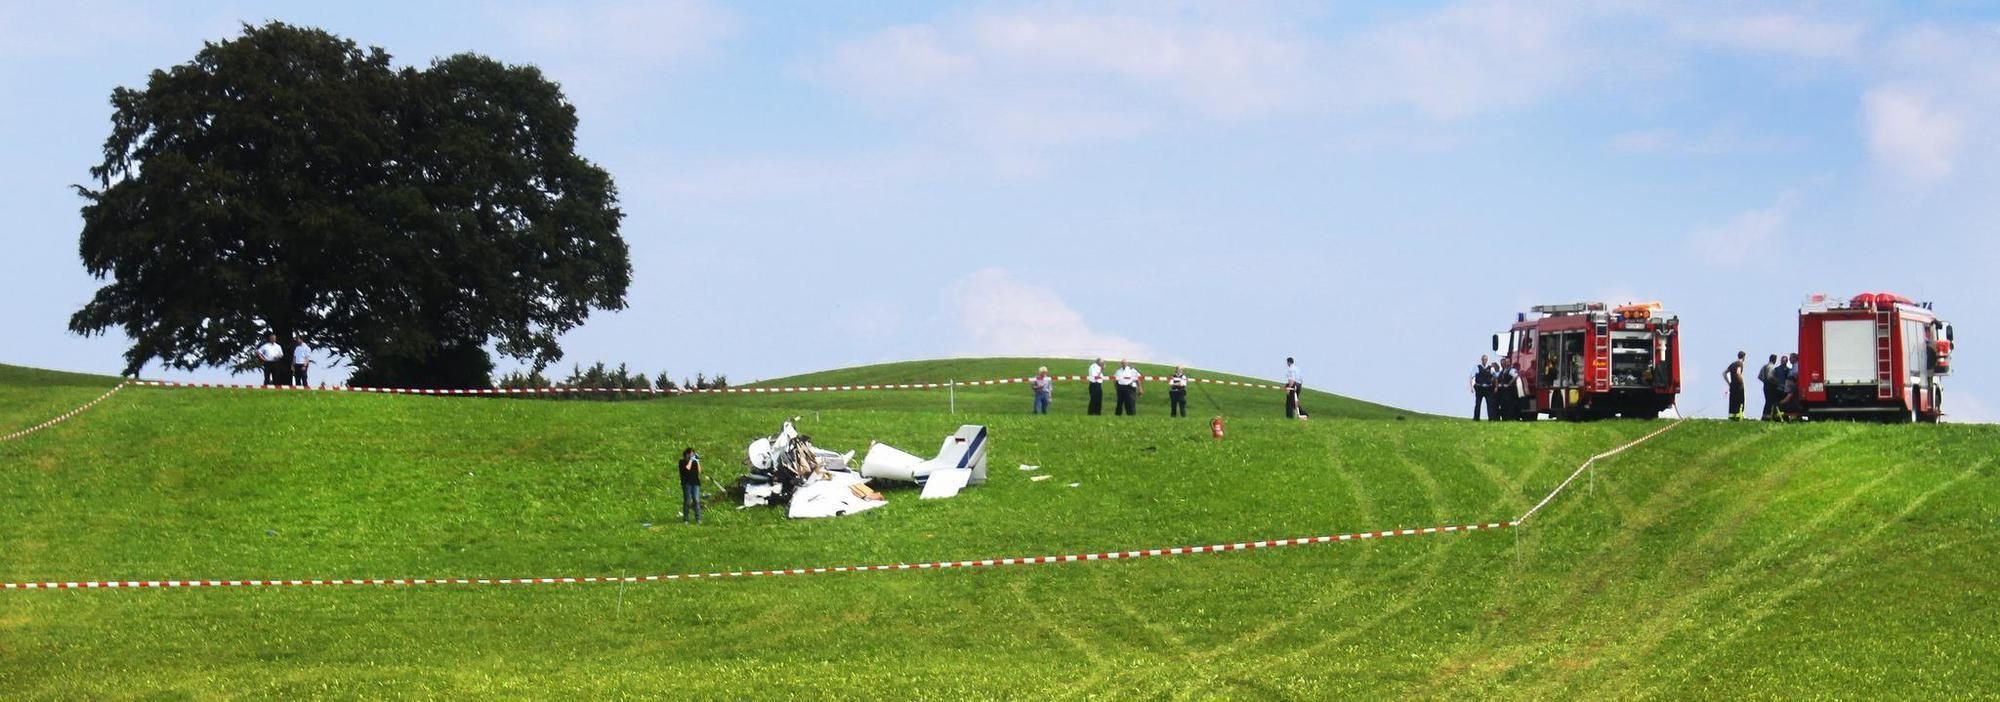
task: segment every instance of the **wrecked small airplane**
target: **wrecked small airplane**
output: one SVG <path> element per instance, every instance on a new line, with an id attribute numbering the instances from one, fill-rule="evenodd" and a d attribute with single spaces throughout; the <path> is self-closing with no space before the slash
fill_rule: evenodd
<path id="1" fill-rule="evenodd" d="M 887 504 L 880 494 L 868 488 L 867 481 L 849 468 L 854 452 L 840 453 L 813 447 L 810 437 L 797 432 L 792 421 L 786 421 L 777 435 L 760 438 L 750 444 L 746 452 L 746 463 L 750 470 L 740 481 L 745 507 L 772 504 L 788 504 L 788 517 L 809 518 L 840 516 L 869 510 Z"/>
<path id="2" fill-rule="evenodd" d="M 922 499 L 949 498 L 967 486 L 986 482 L 986 428 L 967 424 L 945 439 L 937 458 L 926 460 L 878 442 L 873 442 L 858 474 L 852 467 L 853 451 L 841 453 L 815 447 L 808 436 L 797 433 L 792 421 L 786 421 L 777 435 L 756 439 L 745 452 L 749 472 L 739 482 L 745 507 L 787 503 L 790 518 L 813 518 L 842 516 L 869 510 L 887 504 L 885 498 L 867 485 L 872 478 L 915 483 L 923 486 Z"/>

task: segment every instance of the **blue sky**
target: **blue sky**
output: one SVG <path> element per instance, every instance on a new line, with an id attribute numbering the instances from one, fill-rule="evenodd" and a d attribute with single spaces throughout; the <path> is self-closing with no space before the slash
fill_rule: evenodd
<path id="1" fill-rule="evenodd" d="M 1542 302 L 1660 300 L 1683 317 L 1688 374 L 1684 410 L 1721 414 L 1719 371 L 1738 348 L 1759 356 L 1794 346 L 1796 306 L 1809 294 L 1891 290 L 1930 301 L 1963 332 L 1947 407 L 1958 421 L 2000 419 L 1994 357 L 1980 330 L 1994 330 L 2000 211 L 2000 11 L 1971 2 L 1647 2 L 1256 3 L 1252 2 L 722 3 L 683 0 L 655 3 L 504 3 L 0 3 L 0 201 L 8 256 L 0 259 L 0 362 L 115 373 L 124 339 L 67 335 L 65 321 L 98 287 L 76 259 L 79 200 L 67 186 L 84 181 L 109 130 L 107 95 L 236 32 L 238 23 L 277 20 L 324 28 L 418 65 L 461 50 L 543 67 L 580 109 L 580 151 L 612 172 L 620 187 L 635 270 L 627 311 L 599 314 L 563 340 L 568 362 L 622 361 L 649 372 L 723 372 L 740 381 L 865 362 L 954 355 L 1106 354 L 1276 377 L 1293 354 L 1315 387 L 1427 411 L 1462 413 L 1469 365 L 1518 310 Z M 147 369 L 148 377 L 226 378 Z"/>

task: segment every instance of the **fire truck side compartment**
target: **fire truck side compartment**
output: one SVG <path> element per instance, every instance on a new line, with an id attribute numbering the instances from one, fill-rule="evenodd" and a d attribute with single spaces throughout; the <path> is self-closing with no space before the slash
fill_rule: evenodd
<path id="1" fill-rule="evenodd" d="M 1873 321 L 1865 319 L 1824 319 L 1822 323 L 1822 351 L 1823 382 L 1830 386 L 1859 385 L 1874 385 L 1876 381 L 1875 334 Z"/>

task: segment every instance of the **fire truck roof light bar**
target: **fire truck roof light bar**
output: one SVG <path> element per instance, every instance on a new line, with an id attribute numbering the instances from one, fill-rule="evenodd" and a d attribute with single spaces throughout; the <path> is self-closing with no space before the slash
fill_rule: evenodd
<path id="1" fill-rule="evenodd" d="M 1554 315 L 1573 314 L 1589 311 L 1605 311 L 1605 305 L 1600 302 L 1589 302 L 1587 303 L 1577 303 L 1550 305 L 1538 305 L 1531 307 L 1531 311 L 1538 313 Z"/>

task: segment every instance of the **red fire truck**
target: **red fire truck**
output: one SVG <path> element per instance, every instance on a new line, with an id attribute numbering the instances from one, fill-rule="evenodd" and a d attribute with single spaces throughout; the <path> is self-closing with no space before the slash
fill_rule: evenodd
<path id="1" fill-rule="evenodd" d="M 1949 373 L 1953 338 L 1952 326 L 1937 318 L 1928 302 L 1920 305 L 1893 293 L 1863 293 L 1843 302 L 1819 294 L 1809 298 L 1799 311 L 1799 410 L 1809 419 L 1854 418 L 1902 422 L 1914 421 L 1935 422 L 1942 416 L 1943 387 L 1938 378 Z"/>
<path id="2" fill-rule="evenodd" d="M 1493 350 L 1514 363 L 1520 377 L 1522 419 L 1532 419 L 1543 413 L 1562 419 L 1591 419 L 1615 416 L 1653 418 L 1672 405 L 1681 387 L 1678 317 L 1662 311 L 1659 303 L 1630 304 L 1613 308 L 1601 302 L 1533 306 L 1534 319 L 1521 313 L 1506 335 L 1493 336 Z"/>

